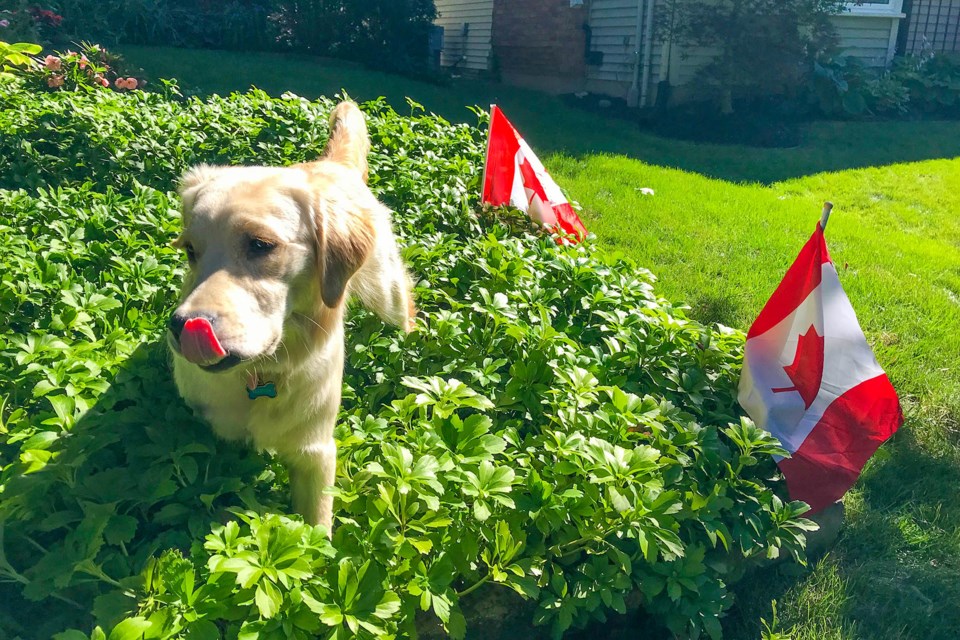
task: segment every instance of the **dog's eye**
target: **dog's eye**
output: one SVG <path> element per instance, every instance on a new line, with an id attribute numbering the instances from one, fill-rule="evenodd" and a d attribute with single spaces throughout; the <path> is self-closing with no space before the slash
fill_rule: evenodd
<path id="1" fill-rule="evenodd" d="M 267 255 L 275 249 L 276 245 L 268 241 L 258 238 L 251 238 L 248 243 L 248 252 L 251 257 L 259 257 Z"/>
<path id="2" fill-rule="evenodd" d="M 192 244 L 187 243 L 183 247 L 184 250 L 190 263 L 194 263 L 196 260 L 196 255 L 195 250 Z"/>

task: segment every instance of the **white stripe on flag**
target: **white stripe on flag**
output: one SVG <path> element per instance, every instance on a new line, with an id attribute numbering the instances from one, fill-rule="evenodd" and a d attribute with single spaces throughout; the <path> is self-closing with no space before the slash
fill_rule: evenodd
<path id="1" fill-rule="evenodd" d="M 817 424 L 830 404 L 848 390 L 865 381 L 884 373 L 877 362 L 859 326 L 853 309 L 840 284 L 834 265 L 828 262 L 822 265 L 822 279 L 820 284 L 790 315 L 768 331 L 747 341 L 743 374 L 746 384 L 741 385 L 740 402 L 758 425 L 775 435 L 789 452 L 795 452 Z M 798 392 L 773 391 L 792 387 L 794 383 L 783 368 L 793 364 L 801 334 L 807 334 L 811 325 L 824 340 L 823 376 L 819 391 L 809 408 L 805 408 L 804 402 Z"/>

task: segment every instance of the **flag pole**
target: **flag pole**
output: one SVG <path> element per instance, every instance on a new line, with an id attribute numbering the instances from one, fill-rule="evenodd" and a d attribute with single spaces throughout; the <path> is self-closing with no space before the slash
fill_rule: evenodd
<path id="1" fill-rule="evenodd" d="M 484 202 L 486 187 L 486 182 L 492 133 L 492 128 L 494 112 L 497 107 L 497 104 L 491 104 L 490 111 L 490 121 L 488 125 L 488 135 L 487 139 L 481 187 L 481 203 Z"/>
<path id="2" fill-rule="evenodd" d="M 822 216 L 820 222 L 821 231 L 825 231 L 828 221 L 832 211 L 833 206 L 832 202 L 827 201 L 824 204 L 822 212 Z"/>

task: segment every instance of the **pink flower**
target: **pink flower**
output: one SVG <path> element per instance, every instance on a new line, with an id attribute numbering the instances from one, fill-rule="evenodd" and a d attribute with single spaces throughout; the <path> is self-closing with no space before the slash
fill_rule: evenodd
<path id="1" fill-rule="evenodd" d="M 62 86 L 64 82 L 64 76 L 60 75 L 55 75 L 50 77 L 47 81 L 48 87 L 53 88 L 58 88 Z"/>
<path id="2" fill-rule="evenodd" d="M 138 83 L 137 79 L 133 77 L 129 77 L 128 79 L 127 77 L 127 85 L 128 89 L 133 90 L 137 88 L 138 87 Z"/>
<path id="3" fill-rule="evenodd" d="M 48 69 L 52 71 L 59 71 L 62 66 L 62 62 L 60 58 L 56 56 L 52 55 L 47 55 L 44 60 L 44 66 Z"/>
<path id="4" fill-rule="evenodd" d="M 7 28 L 5 27 L 9 27 L 10 23 L 9 20 L 3 19 L 4 20 L 0 20 L 0 27 Z"/>
<path id="5" fill-rule="evenodd" d="M 108 88 L 110 83 L 109 82 L 105 77 L 98 75 L 96 76 L 95 76 L 94 80 L 102 86 L 106 88 Z"/>
<path id="6" fill-rule="evenodd" d="M 80 69 L 84 69 L 88 66 L 89 62 L 89 61 L 85 55 L 82 55 L 80 59 L 78 64 Z"/>
<path id="7" fill-rule="evenodd" d="M 127 88 L 126 81 L 124 78 L 117 78 L 114 82 L 116 88 L 119 89 L 125 89 Z"/>

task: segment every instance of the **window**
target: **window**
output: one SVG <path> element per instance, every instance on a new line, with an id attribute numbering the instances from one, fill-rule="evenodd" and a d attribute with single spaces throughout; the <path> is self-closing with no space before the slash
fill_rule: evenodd
<path id="1" fill-rule="evenodd" d="M 870 16 L 883 17 L 900 18 L 904 17 L 902 10 L 903 0 L 861 0 L 858 2 L 847 2 L 848 15 Z"/>

